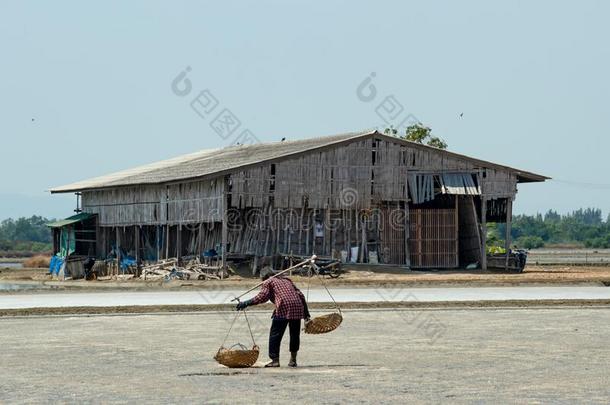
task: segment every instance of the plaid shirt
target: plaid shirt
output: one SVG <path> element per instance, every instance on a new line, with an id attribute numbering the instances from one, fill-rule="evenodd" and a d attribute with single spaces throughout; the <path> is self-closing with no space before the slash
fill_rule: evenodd
<path id="1" fill-rule="evenodd" d="M 270 301 L 274 303 L 276 307 L 272 316 L 275 319 L 283 319 L 290 320 L 303 319 L 309 315 L 304 295 L 293 283 L 290 279 L 281 277 L 274 277 L 264 282 L 261 291 L 250 302 L 251 306 L 264 303 Z"/>

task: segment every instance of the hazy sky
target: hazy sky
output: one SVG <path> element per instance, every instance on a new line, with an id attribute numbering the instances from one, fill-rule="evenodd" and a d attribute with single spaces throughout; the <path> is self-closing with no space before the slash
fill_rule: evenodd
<path id="1" fill-rule="evenodd" d="M 202 149 L 229 145 L 234 138 L 222 139 L 211 129 L 209 117 L 202 118 L 189 107 L 194 96 L 206 89 L 241 121 L 241 129 L 250 129 L 261 141 L 301 138 L 385 126 L 375 107 L 390 95 L 404 107 L 403 114 L 412 114 L 448 142 L 451 150 L 551 176 L 558 181 L 520 185 L 515 208 L 517 213 L 534 213 L 552 208 L 564 212 L 583 206 L 595 206 L 609 212 L 610 122 L 610 1 L 512 1 L 500 2 L 478 1 L 370 1 L 170 1 L 0 1 L 0 181 L 0 218 L 37 214 L 60 217 L 72 214 L 74 196 L 48 195 L 47 188 Z M 188 66 L 193 93 L 183 98 L 172 93 L 171 82 Z M 376 99 L 366 102 L 357 97 L 357 86 L 373 72 Z"/>

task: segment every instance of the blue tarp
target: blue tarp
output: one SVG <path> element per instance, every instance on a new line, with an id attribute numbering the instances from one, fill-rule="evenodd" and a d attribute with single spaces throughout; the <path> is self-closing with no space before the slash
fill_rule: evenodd
<path id="1" fill-rule="evenodd" d="M 49 273 L 53 275 L 58 275 L 61 268 L 64 262 L 64 258 L 61 257 L 57 255 L 56 255 L 51 258 L 49 269 Z"/>
<path id="2" fill-rule="evenodd" d="M 121 259 L 121 263 L 120 266 L 121 270 L 125 271 L 129 266 L 136 266 L 137 264 L 135 258 L 127 256 Z"/>

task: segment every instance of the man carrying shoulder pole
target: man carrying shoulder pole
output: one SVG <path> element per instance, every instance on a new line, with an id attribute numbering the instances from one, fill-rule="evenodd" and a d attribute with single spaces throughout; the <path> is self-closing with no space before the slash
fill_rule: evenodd
<path id="1" fill-rule="evenodd" d="M 282 338 L 288 326 L 290 337 L 290 347 L 291 357 L 288 367 L 297 367 L 297 355 L 300 345 L 300 337 L 301 319 L 309 320 L 310 316 L 304 295 L 294 284 L 290 279 L 281 275 L 273 275 L 273 271 L 268 268 L 261 271 L 261 277 L 263 281 L 261 291 L 254 298 L 237 303 L 237 310 L 242 310 L 248 306 L 261 304 L 270 301 L 276 305 L 273 312 L 269 340 L 269 356 L 271 360 L 265 367 L 279 367 L 280 349 Z"/>

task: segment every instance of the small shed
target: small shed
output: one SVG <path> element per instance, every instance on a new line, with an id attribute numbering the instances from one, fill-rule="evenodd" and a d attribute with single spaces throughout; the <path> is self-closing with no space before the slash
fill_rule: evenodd
<path id="1" fill-rule="evenodd" d="M 97 220 L 97 215 L 89 213 L 82 212 L 61 220 L 46 224 L 52 231 L 54 256 L 52 260 L 50 269 L 51 273 L 63 277 L 81 278 L 85 276 L 84 263 L 90 257 L 94 258 L 98 256 L 96 248 Z"/>

